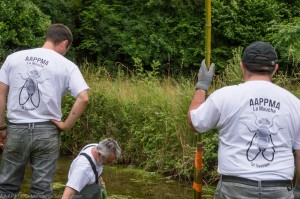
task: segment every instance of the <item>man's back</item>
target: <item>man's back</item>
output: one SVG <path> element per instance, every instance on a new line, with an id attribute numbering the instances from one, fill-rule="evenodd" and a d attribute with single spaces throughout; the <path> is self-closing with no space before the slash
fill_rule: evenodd
<path id="1" fill-rule="evenodd" d="M 295 149 L 297 156 L 299 156 L 300 150 L 300 127 L 299 122 L 300 116 L 299 111 L 300 107 L 300 103 L 298 99 L 287 91 L 277 86 L 272 83 L 272 78 L 278 69 L 278 57 L 273 47 L 269 44 L 265 42 L 254 42 L 247 46 L 244 50 L 241 63 L 240 63 L 243 75 L 244 83 L 237 86 L 232 86 L 223 88 L 212 93 L 206 101 L 205 95 L 213 76 L 212 69 L 208 70 L 203 60 L 198 75 L 198 82 L 196 86 L 196 91 L 190 105 L 188 113 L 188 124 L 192 131 L 205 132 L 213 128 L 218 128 L 219 132 L 218 170 L 220 177 L 215 193 L 215 199 L 234 198 L 244 198 L 251 199 L 264 198 L 291 199 L 295 197 L 292 191 L 293 186 L 292 182 L 294 174 L 294 158 L 292 150 Z M 297 169 L 299 172 L 299 163 Z"/>
<path id="2" fill-rule="evenodd" d="M 219 138 L 220 142 L 219 147 L 218 158 L 219 166 L 218 171 L 223 174 L 230 175 L 235 175 L 255 180 L 273 180 L 292 179 L 294 174 L 294 159 L 292 151 L 294 144 L 299 146 L 300 138 L 299 134 L 300 130 L 300 115 L 298 110 L 300 110 L 300 102 L 297 98 L 287 91 L 267 81 L 250 81 L 239 85 L 222 88 L 211 95 L 207 102 L 213 103 L 203 104 L 203 110 L 209 112 L 214 105 L 218 114 L 212 114 L 211 121 L 208 118 L 204 119 L 211 122 L 206 123 L 200 121 L 198 123 L 207 124 L 206 128 L 216 126 L 219 130 Z"/>
<path id="3" fill-rule="evenodd" d="M 8 56 L 0 70 L 0 128 L 2 125 L 2 131 L 0 135 L 0 147 L 4 149 L 0 171 L 0 197 L 13 198 L 19 191 L 24 177 L 26 165 L 30 160 L 31 168 L 31 177 L 30 194 L 32 198 L 50 198 L 52 193 L 51 185 L 53 180 L 56 162 L 59 155 L 60 143 L 60 131 L 65 131 L 71 129 L 84 111 L 88 103 L 88 92 L 89 88 L 83 78 L 77 66 L 63 57 L 67 52 L 72 44 L 73 38 L 72 34 L 69 28 L 62 24 L 53 24 L 47 30 L 42 48 L 20 51 L 12 54 Z M 61 98 L 68 90 L 75 99 L 75 101 L 66 119 L 62 122 L 61 103 Z M 5 119 L 5 115 L 6 111 L 9 123 L 6 132 Z"/>
<path id="4" fill-rule="evenodd" d="M 38 122 L 52 119 L 61 120 L 61 99 L 62 95 L 70 91 L 75 98 L 79 92 L 87 88 L 87 86 L 77 66 L 60 54 L 52 50 L 44 48 L 37 48 L 35 49 L 20 51 L 9 56 L 4 64 L 0 74 L 0 80 L 9 86 L 8 105 L 8 118 L 10 122 L 20 123 L 25 122 Z"/>

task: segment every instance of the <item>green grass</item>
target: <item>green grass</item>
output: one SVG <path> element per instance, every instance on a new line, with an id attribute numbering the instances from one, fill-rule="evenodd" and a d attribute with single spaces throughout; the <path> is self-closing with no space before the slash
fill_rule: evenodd
<path id="1" fill-rule="evenodd" d="M 155 66 L 151 72 L 141 70 L 137 64 L 137 71 L 126 72 L 121 68 L 112 75 L 105 70 L 105 66 L 97 67 L 86 63 L 81 69 L 91 89 L 90 94 L 90 101 L 87 109 L 76 125 L 71 131 L 62 133 L 62 153 L 75 154 L 86 144 L 96 142 L 106 137 L 113 137 L 120 143 L 123 153 L 120 163 L 133 164 L 147 171 L 153 171 L 172 177 L 191 181 L 193 177 L 195 148 L 197 140 L 195 134 L 190 131 L 187 126 L 187 111 L 194 92 L 195 78 L 198 70 L 189 78 L 181 77 L 176 79 L 171 77 L 158 77 Z M 216 131 L 212 130 L 202 136 L 204 151 L 204 161 L 203 179 L 208 185 L 218 181 L 217 166 L 217 157 L 218 139 Z M 241 48 L 233 50 L 234 57 L 228 62 L 222 74 L 217 74 L 209 90 L 208 94 L 224 86 L 243 83 L 242 72 L 240 66 L 240 60 Z M 288 76 L 279 71 L 274 78 L 274 82 L 299 96 L 299 75 Z M 67 97 L 64 102 L 64 115 L 66 115 L 71 107 L 73 100 Z"/>

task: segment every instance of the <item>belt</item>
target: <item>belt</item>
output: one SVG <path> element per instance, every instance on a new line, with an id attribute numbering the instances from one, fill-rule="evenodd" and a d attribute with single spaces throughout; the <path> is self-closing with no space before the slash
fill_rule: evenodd
<path id="1" fill-rule="evenodd" d="M 234 176 L 222 175 L 221 177 L 222 181 L 227 182 L 232 182 L 239 183 L 252 186 L 263 187 L 287 187 L 291 186 L 292 187 L 293 185 L 291 180 L 278 180 L 262 181 L 258 181 L 252 180 L 245 178 Z"/>
<path id="2" fill-rule="evenodd" d="M 42 122 L 38 122 L 26 123 L 15 123 L 9 122 L 9 125 L 21 125 L 26 126 L 35 125 L 33 126 L 42 125 L 53 125 L 54 123 L 50 121 L 46 121 Z"/>

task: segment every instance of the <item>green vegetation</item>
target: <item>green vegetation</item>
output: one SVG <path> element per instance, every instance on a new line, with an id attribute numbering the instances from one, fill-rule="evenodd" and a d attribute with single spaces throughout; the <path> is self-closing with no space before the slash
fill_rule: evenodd
<path id="1" fill-rule="evenodd" d="M 149 170 L 156 171 L 173 175 L 178 174 L 179 170 L 183 172 L 191 172 L 193 168 L 192 163 L 193 157 L 189 154 L 193 153 L 192 149 L 189 145 L 191 137 L 186 124 L 186 116 L 188 103 L 193 89 L 187 80 L 183 80 L 179 83 L 167 78 L 161 79 L 154 76 L 155 72 L 147 73 L 137 72 L 137 74 L 130 77 L 120 69 L 117 77 L 111 77 L 103 68 L 96 71 L 91 71 L 93 67 L 87 64 L 83 70 L 91 88 L 90 97 L 90 102 L 87 110 L 76 126 L 72 131 L 63 133 L 63 141 L 64 145 L 62 150 L 71 150 L 71 152 L 77 152 L 83 145 L 92 141 L 97 141 L 102 138 L 112 136 L 120 142 L 123 150 L 123 162 L 128 163 L 135 164 Z M 67 105 L 66 112 L 71 107 Z M 70 101 L 66 98 L 66 104 Z"/>
<path id="2" fill-rule="evenodd" d="M 160 62 L 157 72 L 162 76 L 189 76 L 192 71 L 197 70 L 204 56 L 205 0 L 194 1 L 188 0 L 130 0 L 53 0 L 49 1 L 39 0 L 7 0 L 0 0 L 1 9 L 0 14 L 0 63 L 12 51 L 24 48 L 31 48 L 41 43 L 42 34 L 49 23 L 63 23 L 69 26 L 74 34 L 74 43 L 68 56 L 80 65 L 86 62 L 93 63 L 93 67 L 100 67 L 105 65 L 106 70 L 111 74 L 118 70 L 118 62 L 130 70 L 135 70 L 135 60 L 140 59 L 145 70 L 151 70 L 151 63 Z M 298 72 L 299 54 L 300 50 L 299 25 L 300 1 L 266 0 L 212 0 L 212 60 L 216 65 L 217 73 L 222 73 L 227 63 L 233 56 L 232 49 L 245 46 L 254 41 L 261 40 L 269 42 L 276 47 L 280 58 L 281 70 L 288 73 Z"/>
<path id="3" fill-rule="evenodd" d="M 72 153 L 76 154 L 86 143 L 95 142 L 105 137 L 113 137 L 119 141 L 123 150 L 123 156 L 120 163 L 134 164 L 148 171 L 153 171 L 183 179 L 190 179 L 193 175 L 193 170 L 196 141 L 196 135 L 190 131 L 187 127 L 186 115 L 190 101 L 194 93 L 194 87 L 195 83 L 192 78 L 188 79 L 183 78 L 179 80 L 175 80 L 171 78 L 160 78 L 156 76 L 155 69 L 152 72 L 139 70 L 130 72 L 124 71 L 121 65 L 119 65 L 118 75 L 114 77 L 107 73 L 104 67 L 100 67 L 95 71 L 93 66 L 85 63 L 82 70 L 89 83 L 91 88 L 90 95 L 90 103 L 86 111 L 77 124 L 71 131 L 62 133 L 62 152 L 68 154 Z M 218 143 L 217 131 L 213 130 L 203 135 L 204 155 L 204 164 L 203 177 L 208 184 L 215 182 L 219 178 L 216 172 Z M 242 73 L 239 65 L 241 48 L 233 51 L 234 56 L 229 62 L 222 75 L 217 75 L 210 91 L 217 89 L 225 85 L 237 84 L 242 82 Z M 296 92 L 297 84 L 292 85 L 290 79 L 285 75 L 278 73 L 275 79 L 276 83 L 286 88 L 294 90 L 296 95 L 300 94 Z M 64 111 L 69 111 L 71 104 L 71 98 L 66 98 Z"/>
<path id="4" fill-rule="evenodd" d="M 20 49 L 36 47 L 42 44 L 43 34 L 50 23 L 64 23 L 70 27 L 74 35 L 74 43 L 67 57 L 79 64 L 91 88 L 89 106 L 74 128 L 67 132 L 62 132 L 62 155 L 77 154 L 81 147 L 90 142 L 96 142 L 105 137 L 113 137 L 119 141 L 123 150 L 122 163 L 134 164 L 146 170 L 181 178 L 190 179 L 193 175 L 194 156 L 197 137 L 187 129 L 186 115 L 189 104 L 194 92 L 196 74 L 204 55 L 204 1 L 155 0 L 55 0 L 51 1 L 37 0 L 0 0 L 0 63 L 10 53 Z M 240 56 L 245 45 L 257 40 L 267 41 L 274 45 L 279 55 L 280 70 L 276 76 L 275 82 L 300 96 L 299 86 L 300 38 L 299 14 L 300 1 L 287 0 L 213 0 L 212 5 L 212 62 L 216 63 L 216 76 L 210 92 L 224 86 L 242 82 L 242 75 L 239 66 Z M 214 182 L 218 177 L 216 172 L 217 158 L 217 132 L 213 130 L 203 135 L 204 155 L 204 164 L 203 179 L 209 184 Z M 70 109 L 74 100 L 68 95 L 64 100 L 63 109 L 64 117 Z"/>
<path id="5" fill-rule="evenodd" d="M 43 40 L 45 29 L 51 24 L 50 17 L 41 12 L 39 8 L 29 0 L 0 0 L 0 62 L 9 54 L 14 51 L 26 48 L 39 46 Z"/>

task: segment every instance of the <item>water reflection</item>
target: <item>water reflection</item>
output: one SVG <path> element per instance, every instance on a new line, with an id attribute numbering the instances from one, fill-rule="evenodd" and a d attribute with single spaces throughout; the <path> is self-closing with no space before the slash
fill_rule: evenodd
<path id="1" fill-rule="evenodd" d="M 147 172 L 137 169 L 131 168 L 127 166 L 113 165 L 115 166 L 108 166 L 104 167 L 103 177 L 106 183 L 108 199 L 193 199 L 193 190 L 190 183 L 180 183 L 176 181 L 165 178 L 155 173 Z M 60 158 L 58 163 L 53 185 L 53 199 L 60 199 L 66 183 L 68 171 L 72 160 L 71 158 Z M 20 193 L 19 198 L 28 198 L 29 188 L 30 169 L 28 166 L 25 178 Z M 202 198 L 205 199 L 212 199 L 214 187 L 204 187 Z"/>
<path id="2" fill-rule="evenodd" d="M 106 174 L 104 176 L 108 184 L 107 190 L 110 194 L 111 198 L 131 198 L 140 199 L 145 198 L 149 199 L 160 198 L 168 199 L 175 198 L 192 198 L 193 190 L 189 185 L 176 182 L 172 180 L 167 180 L 158 175 L 154 173 L 150 173 L 142 171 L 130 169 L 123 167 L 117 166 L 119 167 L 114 167 L 108 168 Z"/>

